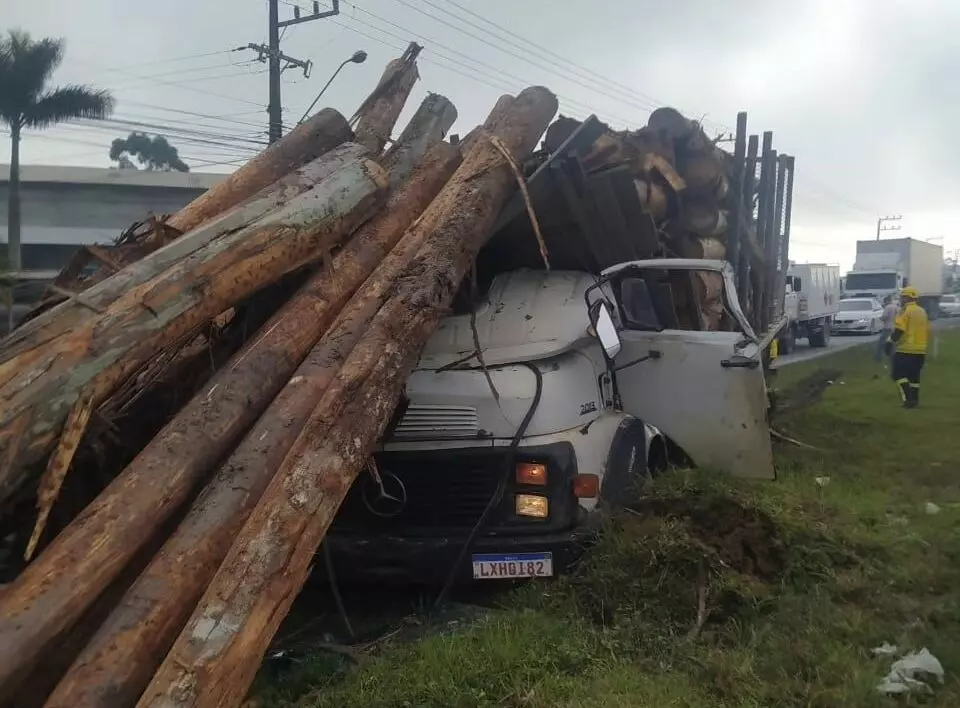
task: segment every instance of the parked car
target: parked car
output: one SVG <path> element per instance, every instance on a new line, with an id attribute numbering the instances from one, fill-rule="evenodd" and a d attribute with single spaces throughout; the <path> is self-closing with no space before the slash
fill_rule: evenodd
<path id="1" fill-rule="evenodd" d="M 839 334 L 875 334 L 882 330 L 882 321 L 883 307 L 879 300 L 872 298 L 848 298 L 840 301 L 838 315 L 834 318 L 833 331 Z"/>
<path id="2" fill-rule="evenodd" d="M 946 294 L 941 297 L 939 303 L 939 308 L 943 315 L 952 317 L 956 316 L 960 316 L 960 295 L 956 294 Z"/>

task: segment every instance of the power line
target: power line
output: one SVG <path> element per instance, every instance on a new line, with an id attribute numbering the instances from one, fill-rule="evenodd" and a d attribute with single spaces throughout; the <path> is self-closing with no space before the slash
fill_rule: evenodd
<path id="1" fill-rule="evenodd" d="M 91 146 L 101 148 L 107 151 L 109 148 L 109 143 L 96 142 L 74 138 L 60 137 L 44 134 L 34 134 L 31 137 L 43 140 L 57 142 Z M 229 158 L 246 161 L 249 160 L 249 156 L 237 155 L 230 155 Z M 200 158 L 188 155 L 180 155 L 183 160 L 196 160 Z"/>
<path id="2" fill-rule="evenodd" d="M 228 141 L 198 137 L 180 134 L 170 131 L 162 131 L 152 130 L 153 134 L 159 134 L 177 143 L 204 146 L 210 146 L 220 149 L 224 149 L 239 153 L 247 153 L 254 154 L 260 152 L 260 148 Z M 109 124 L 98 125 L 90 124 L 79 125 L 69 124 L 58 127 L 62 130 L 75 131 L 93 130 L 101 132 L 109 132 L 114 136 L 110 140 L 117 137 L 117 133 L 130 131 L 130 128 L 125 126 L 119 127 Z"/>
<path id="3" fill-rule="evenodd" d="M 202 71 L 241 66 L 244 64 L 249 64 L 253 62 L 247 59 L 246 61 L 238 61 L 184 68 L 175 69 L 154 74 L 145 74 L 144 79 L 162 78 L 168 76 L 181 76 L 186 74 L 190 74 Z"/>
<path id="4" fill-rule="evenodd" d="M 455 2 L 448 0 L 448 4 L 452 5 L 468 15 L 476 18 L 500 32 L 515 39 L 509 39 L 499 36 L 490 30 L 455 13 L 448 9 L 429 0 L 421 0 L 426 4 L 474 28 L 495 38 L 499 41 L 517 49 L 535 56 L 539 53 L 546 56 L 537 57 L 552 61 L 559 61 L 569 66 L 579 77 L 589 81 L 599 81 L 646 102 L 653 108 L 664 103 L 651 96 L 644 94 L 617 82 L 610 78 L 575 63 L 568 58 L 530 40 Z"/>
<path id="5" fill-rule="evenodd" d="M 173 63 L 201 58 L 228 54 L 234 51 L 232 48 L 218 51 L 200 53 L 187 55 L 160 60 L 126 65 L 128 67 L 138 68 L 157 65 Z M 107 71 L 115 71 L 115 69 L 104 69 Z"/>
<path id="6" fill-rule="evenodd" d="M 556 75 L 569 82 L 573 83 L 605 97 L 643 111 L 650 113 L 650 105 L 643 105 L 615 96 L 577 78 L 568 76 L 555 68 L 543 64 L 539 64 L 515 52 L 491 44 L 483 38 L 452 24 L 402 0 L 396 1 L 435 21 L 450 27 L 489 46 L 532 66 Z M 489 64 L 429 38 L 361 7 L 355 6 L 358 10 L 384 23 L 420 38 L 424 41 L 448 52 L 462 56 L 473 62 L 500 74 L 506 73 L 503 69 Z M 640 121 L 627 121 L 628 125 L 637 123 Z"/>
<path id="7" fill-rule="evenodd" d="M 110 132 L 114 134 L 128 132 L 138 132 L 150 133 L 163 136 L 177 142 L 211 145 L 246 151 L 259 152 L 265 147 L 266 143 L 243 137 L 228 135 L 218 135 L 214 133 L 190 132 L 182 129 L 125 121 L 114 122 L 110 121 L 99 122 L 72 123 L 77 127 Z"/>
<path id="8" fill-rule="evenodd" d="M 249 71 L 235 72 L 228 74 L 215 74 L 207 76 L 191 77 L 178 82 L 178 86 L 183 86 L 184 84 L 197 83 L 243 77 L 250 77 L 265 74 L 267 70 L 260 70 L 256 71 Z M 138 83 L 116 86 L 116 90 L 134 91 L 153 88 L 147 85 Z"/>
<path id="9" fill-rule="evenodd" d="M 214 115 L 166 106 L 160 106 L 155 104 L 143 103 L 132 101 L 125 101 L 123 105 L 130 105 L 137 106 L 154 110 L 196 117 L 216 120 L 228 123 L 259 128 L 263 128 L 262 124 L 236 120 L 237 117 L 257 113 L 261 113 L 266 110 L 265 106 L 258 105 L 258 111 L 249 111 L 220 115 Z"/>
<path id="10" fill-rule="evenodd" d="M 425 36 L 377 16 L 379 20 L 421 40 L 428 45 L 422 60 L 497 89 L 511 92 L 535 83 L 477 59 L 439 43 Z M 585 111 L 586 114 L 595 113 L 607 122 L 620 123 L 627 126 L 634 122 L 621 117 L 609 117 L 603 116 L 588 105 L 574 99 L 558 94 L 558 99 L 571 106 L 581 106 L 576 112 Z M 350 20 L 368 28 L 398 40 L 406 42 L 407 38 L 373 24 L 360 18 L 351 17 Z M 358 30 L 338 20 L 332 20 L 336 24 L 356 33 L 395 49 L 396 46 Z M 466 75 L 460 70 L 431 60 L 431 56 L 442 59 L 466 70 L 480 74 L 482 78 Z M 518 83 L 512 85 L 503 81 L 503 76 Z M 443 51 L 464 58 L 466 61 L 447 55 Z M 483 70 L 488 69 L 491 74 Z"/>
<path id="11" fill-rule="evenodd" d="M 262 104 L 247 99 L 214 92 L 207 90 L 183 85 L 179 82 L 170 81 L 162 79 L 152 78 L 122 69 L 113 69 L 113 71 L 142 80 L 147 80 L 159 85 L 167 86 L 183 90 L 223 99 L 254 106 L 261 107 Z M 89 62 L 82 62 L 98 68 L 103 68 Z"/>

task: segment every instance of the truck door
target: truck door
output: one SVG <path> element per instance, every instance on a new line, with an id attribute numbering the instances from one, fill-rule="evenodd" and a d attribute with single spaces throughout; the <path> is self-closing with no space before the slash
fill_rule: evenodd
<path id="1" fill-rule="evenodd" d="M 623 410 L 659 428 L 690 457 L 698 467 L 726 471 L 737 476 L 766 479 L 775 478 L 767 414 L 767 396 L 760 356 L 776 332 L 759 341 L 738 304 L 731 270 L 724 262 L 680 259 L 665 259 L 634 262 L 613 267 L 603 274 L 612 276 L 605 291 L 617 299 L 621 348 L 613 359 L 616 385 Z M 679 271 L 688 275 L 700 269 L 722 275 L 724 300 L 724 328 L 728 331 L 694 331 L 671 320 L 671 307 L 656 295 L 657 286 L 652 272 Z"/>

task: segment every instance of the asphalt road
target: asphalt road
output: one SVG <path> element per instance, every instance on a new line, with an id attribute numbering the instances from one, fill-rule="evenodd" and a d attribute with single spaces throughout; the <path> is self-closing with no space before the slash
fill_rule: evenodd
<path id="1" fill-rule="evenodd" d="M 845 335 L 839 336 L 833 335 L 827 347 L 819 348 L 811 348 L 807 343 L 806 339 L 797 340 L 795 351 L 791 354 L 780 357 L 776 363 L 775 368 L 818 358 L 854 346 L 873 346 L 878 335 L 869 336 L 863 335 Z M 960 318 L 941 318 L 934 321 L 934 330 L 942 329 L 960 327 Z"/>

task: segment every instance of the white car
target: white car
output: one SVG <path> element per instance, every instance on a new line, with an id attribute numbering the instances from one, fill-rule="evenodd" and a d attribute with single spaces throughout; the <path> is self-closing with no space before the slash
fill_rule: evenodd
<path id="1" fill-rule="evenodd" d="M 956 294 L 948 294 L 941 297 L 939 303 L 940 310 L 944 315 L 952 317 L 956 316 L 960 316 L 960 295 Z"/>
<path id="2" fill-rule="evenodd" d="M 853 334 L 876 334 L 882 330 L 882 321 L 883 307 L 879 300 L 872 298 L 852 298 L 839 301 L 839 313 L 834 317 L 833 332 L 842 334 L 846 333 Z"/>

